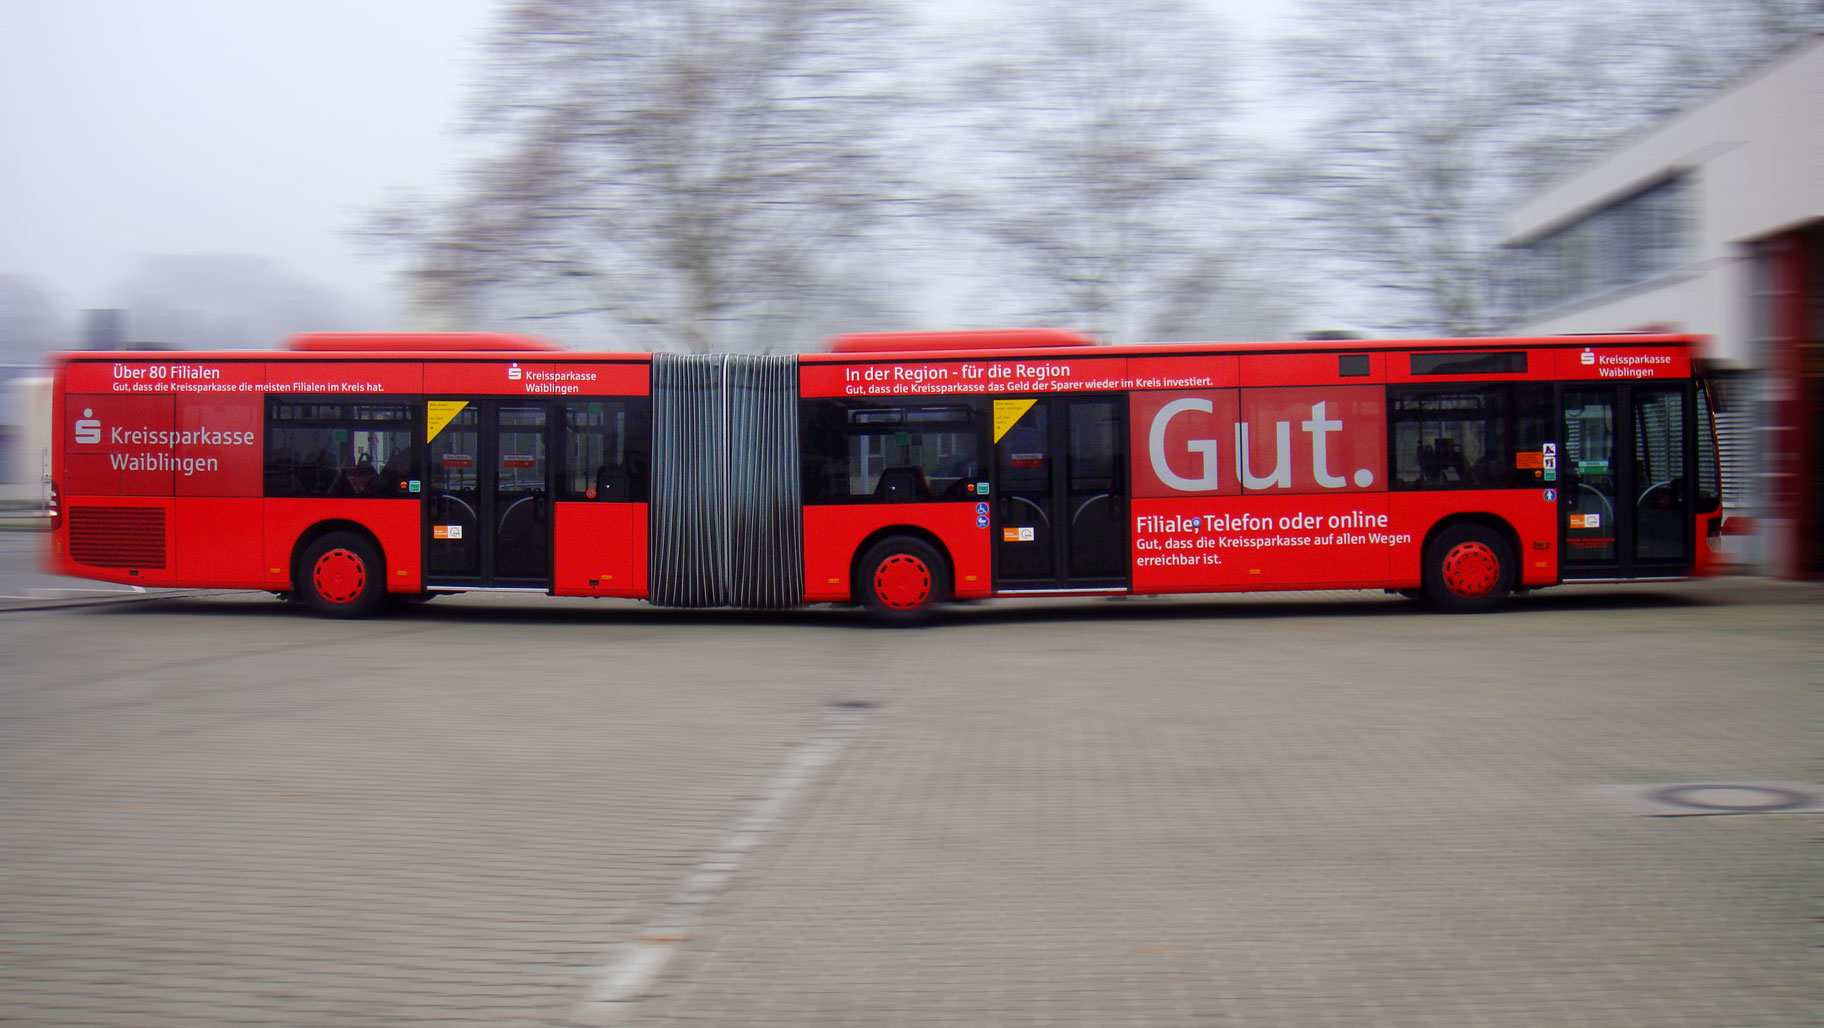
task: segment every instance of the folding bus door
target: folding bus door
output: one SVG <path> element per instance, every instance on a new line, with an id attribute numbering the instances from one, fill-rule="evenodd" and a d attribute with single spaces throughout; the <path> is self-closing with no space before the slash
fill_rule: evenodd
<path id="1" fill-rule="evenodd" d="M 1128 586 L 1127 484 L 1124 473 L 1127 462 L 1126 397 L 1098 394 L 996 399 L 994 412 L 996 437 L 993 492 L 995 575 L 996 591 L 1111 591 Z"/>
<path id="2" fill-rule="evenodd" d="M 429 456 L 424 500 L 427 585 L 546 588 L 551 581 L 550 422 L 548 405 L 540 401 L 430 400 L 427 421 Z"/>
<path id="3" fill-rule="evenodd" d="M 1556 455 L 1559 471 L 1562 576 L 1567 579 L 1674 577 L 1690 574 L 1694 554 L 1695 442 L 1691 384 L 1663 383 L 1566 385 L 1562 392 L 1562 454 Z"/>

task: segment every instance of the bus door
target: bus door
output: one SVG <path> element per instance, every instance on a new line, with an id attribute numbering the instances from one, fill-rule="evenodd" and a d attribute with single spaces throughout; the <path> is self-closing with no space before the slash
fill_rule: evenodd
<path id="1" fill-rule="evenodd" d="M 1682 576 L 1690 573 L 1694 550 L 1695 445 L 1689 383 L 1578 384 L 1562 387 L 1561 453 L 1556 455 L 1563 578 L 1590 579 Z"/>
<path id="2" fill-rule="evenodd" d="M 996 591 L 1104 591 L 1127 588 L 1129 569 L 1127 517 L 1127 421 L 1125 395 L 1094 394 L 995 399 L 994 404 L 995 461 L 992 498 Z"/>
<path id="3" fill-rule="evenodd" d="M 545 588 L 551 581 L 551 521 L 548 405 L 524 400 L 434 400 L 427 402 L 428 463 L 424 501 L 426 585 Z"/>

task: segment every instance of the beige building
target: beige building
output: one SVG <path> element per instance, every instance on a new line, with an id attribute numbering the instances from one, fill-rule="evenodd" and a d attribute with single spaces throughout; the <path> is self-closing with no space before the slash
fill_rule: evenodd
<path id="1" fill-rule="evenodd" d="M 1513 249 L 1517 333 L 1546 334 L 1653 329 L 1701 333 L 1711 337 L 1725 411 L 1719 415 L 1727 507 L 1734 526 L 1754 532 L 1733 540 L 1738 557 L 1752 568 L 1791 577 L 1824 577 L 1824 308 L 1820 303 L 1824 253 L 1824 36 L 1814 36 L 1715 96 L 1636 137 L 1524 202 L 1510 217 L 1507 246 Z"/>

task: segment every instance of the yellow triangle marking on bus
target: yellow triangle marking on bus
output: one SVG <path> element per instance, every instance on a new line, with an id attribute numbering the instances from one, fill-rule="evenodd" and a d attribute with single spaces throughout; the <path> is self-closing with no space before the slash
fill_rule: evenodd
<path id="1" fill-rule="evenodd" d="M 433 400 L 427 402 L 427 442 L 434 440 L 447 425 L 468 406 L 469 401 L 441 401 Z"/>
<path id="2" fill-rule="evenodd" d="M 1037 398 L 993 400 L 993 442 L 998 443 L 1002 438 L 1037 402 Z"/>

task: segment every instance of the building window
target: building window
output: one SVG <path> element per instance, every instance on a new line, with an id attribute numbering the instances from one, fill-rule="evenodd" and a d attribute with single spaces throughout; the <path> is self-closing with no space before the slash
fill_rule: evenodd
<path id="1" fill-rule="evenodd" d="M 1688 263 L 1692 237 L 1692 205 L 1694 194 L 1687 175 L 1676 175 L 1593 212 L 1549 234 L 1515 248 L 1512 279 L 1519 313 L 1531 317 L 1580 300 L 1640 284 L 1676 271 Z"/>

